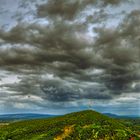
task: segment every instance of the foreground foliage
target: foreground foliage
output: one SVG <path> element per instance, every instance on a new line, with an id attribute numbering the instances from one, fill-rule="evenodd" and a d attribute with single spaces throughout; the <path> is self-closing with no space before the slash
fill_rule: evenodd
<path id="1" fill-rule="evenodd" d="M 55 118 L 43 119 L 34 120 L 11 123 L 10 124 L 0 128 L 0 140 L 98 140 L 102 139 L 103 140 L 128 140 L 132 138 L 136 140 L 140 140 L 140 138 L 138 132 L 140 132 L 140 127 L 136 121 L 123 120 L 119 120 L 113 119 L 99 113 L 92 111 L 83 111 L 81 112 L 73 113 L 59 117 Z"/>

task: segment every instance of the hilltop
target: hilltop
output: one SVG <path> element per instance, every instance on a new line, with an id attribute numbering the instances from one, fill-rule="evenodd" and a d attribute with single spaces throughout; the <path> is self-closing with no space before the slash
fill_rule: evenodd
<path id="1" fill-rule="evenodd" d="M 126 123 L 119 120 L 114 119 L 107 116 L 94 111 L 88 110 L 84 111 L 71 113 L 66 115 L 53 118 L 43 119 L 29 120 L 18 122 L 10 123 L 10 124 L 0 128 L 0 140 L 100 140 L 98 139 L 107 140 L 128 140 L 132 137 L 136 139 L 136 140 L 140 139 L 138 135 L 136 130 L 132 130 L 130 125 L 125 125 Z"/>

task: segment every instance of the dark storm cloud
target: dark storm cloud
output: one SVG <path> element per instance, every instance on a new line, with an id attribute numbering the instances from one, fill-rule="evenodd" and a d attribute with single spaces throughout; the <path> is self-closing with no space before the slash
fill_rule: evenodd
<path id="1" fill-rule="evenodd" d="M 21 81 L 15 84 L 3 84 L 2 86 L 7 88 L 8 90 L 20 95 L 37 95 L 44 99 L 55 102 L 74 101 L 80 99 L 105 99 L 103 100 L 111 99 L 124 92 L 129 93 L 135 91 L 139 92 L 137 86 L 134 88 L 131 87 L 133 82 L 138 82 L 140 79 L 139 71 L 140 67 L 139 59 L 140 55 L 140 47 L 139 49 L 140 41 L 140 11 L 134 11 L 127 15 L 120 25 L 113 29 L 105 27 L 100 28 L 98 27 L 94 29 L 97 35 L 95 38 L 87 37 L 87 31 L 89 24 L 103 21 L 108 17 L 102 10 L 95 14 L 94 22 L 88 18 L 92 18 L 87 15 L 87 20 L 84 25 L 82 22 L 71 22 L 65 21 L 65 19 L 71 20 L 75 18 L 83 8 L 91 4 L 95 5 L 96 1 L 91 0 L 85 1 L 65 1 L 61 0 L 57 1 L 56 0 L 50 1 L 46 4 L 43 4 L 38 7 L 38 17 L 50 16 L 48 17 L 59 16 L 63 18 L 61 20 L 57 19 L 47 25 L 42 25 L 34 23 L 19 23 L 8 31 L 1 29 L 0 34 L 1 47 L 0 48 L 0 67 L 22 75 Z M 107 0 L 105 1 L 100 1 L 104 5 L 115 5 L 120 3 L 122 1 L 112 0 Z M 40 76 L 46 73 L 53 74 L 54 78 L 53 80 L 48 79 L 44 80 Z M 92 82 L 84 86 L 85 82 Z M 98 85 L 89 85 L 94 82 Z M 98 73 L 98 70 L 102 70 L 102 73 Z M 92 71 L 97 70 L 97 74 Z M 28 77 L 24 76 L 29 73 Z M 58 76 L 60 80 L 57 80 Z"/>
<path id="2" fill-rule="evenodd" d="M 89 62 L 91 58 L 91 54 L 87 57 L 88 51 L 86 54 L 85 49 L 89 47 L 89 43 L 85 40 L 79 39 L 77 34 L 82 34 L 83 30 L 83 26 L 74 24 L 75 25 L 67 25 L 62 23 L 61 25 L 61 23 L 57 25 L 46 26 L 32 25 L 27 26 L 23 25 L 18 25 L 16 26 L 8 32 L 5 32 L 1 31 L 0 35 L 2 40 L 6 43 L 11 43 L 12 47 L 10 48 L 4 49 L 4 50 L 0 52 L 4 54 L 2 58 L 1 63 L 2 65 L 7 64 L 5 65 L 15 64 L 19 65 L 22 63 L 33 65 L 41 64 L 46 63 L 53 63 L 51 64 L 47 64 L 57 69 L 64 70 L 68 71 L 72 69 L 75 70 L 79 68 L 84 69 L 88 68 L 90 64 Z M 17 47 L 19 46 L 15 44 L 22 44 L 22 47 Z M 6 52 L 9 55 L 5 56 Z M 82 29 L 82 32 L 78 31 Z M 61 36 L 60 34 L 61 31 Z"/>
<path id="3" fill-rule="evenodd" d="M 103 85 L 91 83 L 90 84 L 85 82 L 80 84 L 79 83 L 74 83 L 63 80 L 59 78 L 49 79 L 44 79 L 44 80 L 40 77 L 38 77 L 30 75 L 31 76 L 26 77 L 25 75 L 18 83 L 8 84 L 4 84 L 0 86 L 1 88 L 5 87 L 7 91 L 12 91 L 12 96 L 15 97 L 19 96 L 19 98 L 22 97 L 28 97 L 30 100 L 31 95 L 36 96 L 41 98 L 44 100 L 54 102 L 60 102 L 75 101 L 81 99 L 91 99 L 108 100 L 113 98 L 111 94 L 110 96 L 108 89 Z M 6 96 L 8 94 L 7 92 Z"/>
<path id="4" fill-rule="evenodd" d="M 105 6 L 110 5 L 116 5 L 122 2 L 122 0 L 85 0 L 87 1 L 83 0 L 73 0 L 75 1 L 69 0 L 70 1 L 62 0 L 47 0 L 49 1 L 45 4 L 40 5 L 38 6 L 38 10 L 37 15 L 40 17 L 45 17 L 47 16 L 51 18 L 55 16 L 56 18 L 56 16 L 60 16 L 60 17 L 65 19 L 70 20 L 74 19 L 82 10 L 88 6 L 92 6 L 103 5 Z"/>
<path id="5" fill-rule="evenodd" d="M 54 16 L 58 15 L 61 16 L 66 19 L 72 19 L 77 13 L 80 9 L 80 2 L 78 1 L 72 1 L 74 2 L 70 1 L 58 0 L 52 0 L 54 1 L 49 0 L 48 3 L 40 5 L 38 8 L 38 13 L 36 14 L 40 17 L 44 17 L 47 16 L 47 15 L 51 17 Z"/>
<path id="6" fill-rule="evenodd" d="M 105 5 L 117 5 L 121 3 L 122 2 L 129 2 L 127 0 L 121 1 L 123 0 L 101 0 L 101 2 Z"/>
<path id="7" fill-rule="evenodd" d="M 41 89 L 45 94 L 45 98 L 51 101 L 61 102 L 64 101 L 74 101 L 80 99 L 112 99 L 112 98 L 111 94 L 110 96 L 106 88 L 102 85 L 95 84 L 94 86 L 93 82 L 91 85 L 86 84 L 88 83 L 84 83 L 78 84 L 79 83 L 73 84 L 64 80 L 58 80 L 54 79 L 56 80 L 50 80 L 44 81 L 41 85 Z"/>
<path id="8" fill-rule="evenodd" d="M 123 23 L 115 30 L 111 29 L 100 29 L 97 31 L 99 35 L 96 42 L 97 50 L 99 49 L 97 48 L 102 48 L 101 55 L 107 62 L 108 60 L 109 65 L 105 66 L 107 76 L 103 77 L 105 78 L 105 83 L 109 88 L 114 90 L 114 92 L 120 91 L 118 92 L 120 93 L 125 89 L 127 89 L 133 81 L 139 81 L 140 77 L 139 75 L 140 65 L 140 61 L 139 63 L 140 57 L 140 49 L 139 45 L 140 41 L 139 39 L 140 31 L 139 33 L 140 23 L 140 12 L 138 11 L 134 11 L 128 15 L 125 19 Z"/>
<path id="9" fill-rule="evenodd" d="M 137 84 L 136 84 L 133 90 L 135 90 L 133 91 L 139 93 L 140 89 L 140 83 L 139 83 Z"/>

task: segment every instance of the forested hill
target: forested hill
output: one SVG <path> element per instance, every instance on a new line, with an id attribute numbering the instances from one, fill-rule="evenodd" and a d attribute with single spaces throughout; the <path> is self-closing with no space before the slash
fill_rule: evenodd
<path id="1" fill-rule="evenodd" d="M 138 140 L 140 139 L 139 135 L 140 129 L 139 125 L 131 127 L 133 123 L 128 122 L 111 118 L 97 112 L 89 110 L 85 111 L 84 111 L 72 113 L 54 118 L 42 119 L 30 120 L 11 123 L 8 125 L 4 126 L 0 128 L 0 140 L 100 140 L 98 139 L 107 140 L 127 140 L 131 139 Z"/>

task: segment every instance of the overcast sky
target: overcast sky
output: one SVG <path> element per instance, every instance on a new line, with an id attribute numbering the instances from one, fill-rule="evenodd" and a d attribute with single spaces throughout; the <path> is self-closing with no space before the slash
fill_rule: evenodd
<path id="1" fill-rule="evenodd" d="M 113 113 L 123 115 L 140 115 L 140 30 L 140 0 L 0 0 L 0 114 L 7 113 L 22 113 L 27 112 L 38 113 L 61 114 L 86 109 L 93 108 L 95 111 Z"/>

